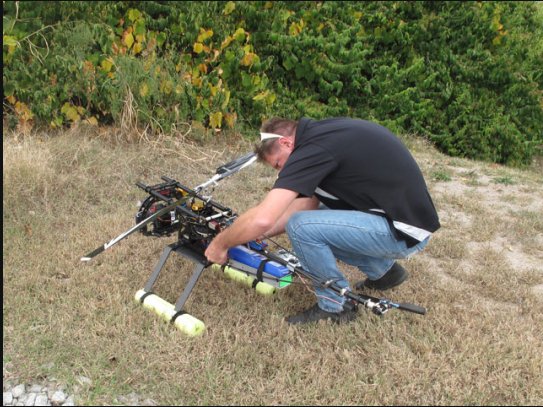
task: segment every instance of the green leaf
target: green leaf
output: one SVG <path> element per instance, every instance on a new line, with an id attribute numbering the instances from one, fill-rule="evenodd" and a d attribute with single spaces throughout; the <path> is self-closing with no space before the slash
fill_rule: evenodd
<path id="1" fill-rule="evenodd" d="M 286 70 L 289 71 L 295 66 L 295 63 L 292 57 L 290 55 L 285 61 L 284 59 L 283 65 Z"/>
<path id="2" fill-rule="evenodd" d="M 235 9 L 235 2 L 231 1 L 229 1 L 226 5 L 223 10 L 223 15 L 228 15 L 232 13 Z"/>
<path id="3" fill-rule="evenodd" d="M 5 83 L 3 88 L 4 96 L 4 97 L 8 97 L 13 95 L 15 90 L 15 86 L 10 82 L 6 83 Z"/>
<path id="4" fill-rule="evenodd" d="M 156 40 L 157 40 L 157 44 L 160 48 L 163 45 L 167 38 L 167 37 L 166 33 L 162 32 L 161 32 L 157 35 Z"/>
<path id="5" fill-rule="evenodd" d="M 234 39 L 241 42 L 241 41 L 245 40 L 246 34 L 245 30 L 242 28 L 238 28 L 233 35 Z"/>
<path id="6" fill-rule="evenodd" d="M 88 55 L 86 59 L 91 62 L 95 66 L 99 64 L 100 58 L 100 54 L 98 53 L 94 53 L 90 55 Z"/>
<path id="7" fill-rule="evenodd" d="M 62 106 L 61 111 L 61 113 L 63 113 L 67 119 L 74 122 L 80 120 L 80 116 L 76 107 L 72 106 L 67 102 Z"/>
<path id="8" fill-rule="evenodd" d="M 140 96 L 145 98 L 148 95 L 149 91 L 149 86 L 145 82 L 140 85 L 139 92 Z"/>
<path id="9" fill-rule="evenodd" d="M 136 21 L 136 23 L 134 25 L 134 33 L 137 35 L 145 35 L 146 32 L 145 23 L 143 19 Z"/>
<path id="10" fill-rule="evenodd" d="M 264 100 L 268 95 L 269 94 L 269 90 L 267 90 L 265 91 L 260 93 L 253 97 L 253 100 L 258 101 Z"/>
<path id="11" fill-rule="evenodd" d="M 101 65 L 102 69 L 106 72 L 110 72 L 113 65 L 113 62 L 110 57 L 106 59 L 102 60 Z"/>
<path id="12" fill-rule="evenodd" d="M 201 109 L 197 108 L 194 112 L 194 119 L 199 122 L 201 122 L 204 120 L 205 116 L 205 112 Z"/>
<path id="13" fill-rule="evenodd" d="M 230 100 L 230 91 L 228 90 L 227 89 L 224 93 L 225 97 L 221 105 L 221 107 L 223 110 L 227 107 Z"/>
<path id="14" fill-rule="evenodd" d="M 252 80 L 251 76 L 243 72 L 241 73 L 242 79 L 242 84 L 245 88 L 249 88 L 252 87 Z"/>
<path id="15" fill-rule="evenodd" d="M 3 37 L 3 46 L 17 46 L 18 44 L 18 42 L 13 36 L 5 35 Z"/>
<path id="16" fill-rule="evenodd" d="M 221 112 L 217 112 L 212 114 L 209 116 L 209 121 L 210 127 L 215 128 L 220 128 L 222 125 L 222 120 L 223 116 Z"/>
<path id="17" fill-rule="evenodd" d="M 131 47 L 134 42 L 134 38 L 132 34 L 133 33 L 126 33 L 126 34 L 123 38 L 123 43 L 129 48 Z"/>
<path id="18" fill-rule="evenodd" d="M 198 54 L 202 52 L 203 50 L 203 44 L 196 42 L 193 46 L 193 51 Z"/>
<path id="19" fill-rule="evenodd" d="M 132 22 L 136 21 L 137 20 L 142 16 L 140 11 L 136 9 L 129 9 L 127 13 L 128 19 Z"/>

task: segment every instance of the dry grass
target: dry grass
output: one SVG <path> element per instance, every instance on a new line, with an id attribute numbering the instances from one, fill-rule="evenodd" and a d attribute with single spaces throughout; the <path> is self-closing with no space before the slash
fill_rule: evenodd
<path id="1" fill-rule="evenodd" d="M 191 340 L 133 302 L 133 294 L 144 285 L 164 246 L 176 238 L 152 239 L 135 234 L 88 264 L 81 264 L 79 257 L 132 226 L 137 200 L 143 197 L 134 184 L 138 181 L 160 182 L 160 175 L 168 175 L 192 187 L 206 180 L 218 165 L 250 149 L 250 145 L 230 136 L 205 146 L 163 137 L 157 142 L 125 143 L 111 131 L 107 137 L 89 132 L 48 137 L 5 135 L 3 143 L 3 379 L 15 378 L 26 383 L 54 377 L 76 393 L 76 404 L 97 405 L 116 404 L 116 397 L 134 392 L 163 405 L 255 405 L 278 404 L 331 405 L 541 405 L 543 401 L 543 268 L 543 178 L 539 169 L 519 170 L 446 157 L 414 139 L 406 140 L 424 171 L 443 223 L 427 249 L 406 263 L 412 279 L 386 295 L 396 300 L 421 304 L 429 309 L 426 317 L 396 311 L 379 318 L 362 309 L 356 323 L 339 326 L 327 324 L 299 328 L 287 327 L 282 318 L 313 303 L 313 298 L 301 286 L 292 286 L 267 299 L 209 270 L 199 282 L 185 308 L 207 324 L 204 336 Z M 214 199 L 241 212 L 257 202 L 273 182 L 274 174 L 259 164 L 222 182 L 215 192 Z M 156 289 L 166 300 L 176 301 L 193 267 L 179 256 L 170 258 Z M 343 267 L 352 282 L 360 278 L 353 269 Z M 81 385 L 76 378 L 81 375 L 91 378 L 92 385 Z"/>

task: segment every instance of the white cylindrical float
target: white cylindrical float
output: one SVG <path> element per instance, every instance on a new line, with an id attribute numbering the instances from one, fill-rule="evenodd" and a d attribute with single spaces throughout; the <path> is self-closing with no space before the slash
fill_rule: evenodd
<path id="1" fill-rule="evenodd" d="M 211 269 L 218 270 L 223 270 L 225 275 L 230 279 L 241 283 L 249 287 L 253 287 L 253 284 L 256 279 L 254 276 L 246 274 L 242 271 L 236 269 L 229 266 L 222 267 L 221 265 L 217 264 L 213 264 Z M 266 295 L 273 295 L 276 291 L 276 287 L 264 282 L 258 282 L 254 288 L 259 294 Z"/>
<path id="2" fill-rule="evenodd" d="M 142 289 L 136 292 L 135 296 L 135 300 L 146 308 L 152 311 L 168 322 L 171 322 L 172 317 L 176 314 L 175 307 L 174 305 L 166 301 L 155 294 L 149 294 Z M 197 336 L 203 333 L 205 329 L 204 323 L 200 320 L 186 313 L 177 316 L 173 322 L 173 325 L 188 336 Z M 144 297 L 142 302 L 142 297 Z"/>

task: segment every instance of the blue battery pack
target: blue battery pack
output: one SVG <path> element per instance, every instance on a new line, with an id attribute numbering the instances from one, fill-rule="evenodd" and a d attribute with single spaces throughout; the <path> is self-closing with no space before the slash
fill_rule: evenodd
<path id="1" fill-rule="evenodd" d="M 263 260 L 268 260 L 265 256 L 250 249 L 242 245 L 239 245 L 228 249 L 228 256 L 232 263 L 241 263 L 241 264 L 249 267 L 255 273 Z M 291 273 L 287 267 L 274 261 L 269 261 L 264 265 L 263 273 L 285 281 L 291 281 L 290 276 Z"/>

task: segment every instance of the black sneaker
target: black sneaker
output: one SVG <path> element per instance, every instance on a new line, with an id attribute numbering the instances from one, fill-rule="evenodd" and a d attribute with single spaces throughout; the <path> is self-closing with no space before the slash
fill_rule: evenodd
<path id="1" fill-rule="evenodd" d="M 320 320 L 330 320 L 336 323 L 341 323 L 353 321 L 357 316 L 357 306 L 353 304 L 348 304 L 346 303 L 342 312 L 337 313 L 324 311 L 316 304 L 310 308 L 298 314 L 286 318 L 286 321 L 290 324 L 302 324 L 316 322 Z"/>
<path id="2" fill-rule="evenodd" d="M 380 290 L 386 290 L 397 286 L 404 282 L 408 278 L 408 274 L 406 270 L 399 264 L 395 262 L 389 271 L 383 276 L 377 280 L 373 280 L 367 279 L 363 281 L 358 282 L 354 286 L 356 290 L 361 290 L 365 288 Z"/>

